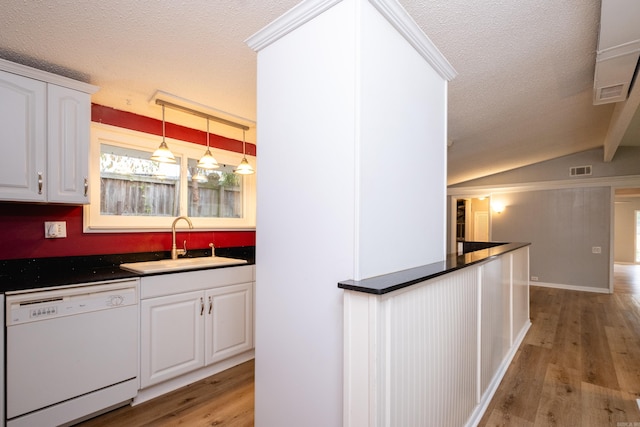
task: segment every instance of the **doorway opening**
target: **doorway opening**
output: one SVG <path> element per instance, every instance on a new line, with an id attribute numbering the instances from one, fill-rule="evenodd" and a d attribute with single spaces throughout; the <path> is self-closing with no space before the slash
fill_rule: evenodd
<path id="1" fill-rule="evenodd" d="M 455 236 L 457 242 L 467 241 L 486 242 L 490 241 L 490 224 L 489 211 L 490 201 L 489 197 L 483 196 L 473 197 L 456 199 L 455 228 Z"/>

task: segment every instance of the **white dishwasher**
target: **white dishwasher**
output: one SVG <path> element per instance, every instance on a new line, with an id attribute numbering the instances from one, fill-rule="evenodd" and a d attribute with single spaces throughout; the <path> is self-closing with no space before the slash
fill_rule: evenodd
<path id="1" fill-rule="evenodd" d="M 138 342 L 138 279 L 133 279 L 44 290 L 34 292 L 6 293 L 6 420 L 9 427 L 59 426 L 127 403 L 137 394 Z"/>

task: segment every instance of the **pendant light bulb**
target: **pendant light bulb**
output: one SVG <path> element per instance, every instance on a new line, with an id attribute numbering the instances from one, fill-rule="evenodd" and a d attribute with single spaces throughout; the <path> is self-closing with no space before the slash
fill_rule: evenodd
<path id="1" fill-rule="evenodd" d="M 151 157 L 151 160 L 157 161 L 163 163 L 176 163 L 175 157 L 169 149 L 165 141 L 165 107 L 163 103 L 162 108 L 162 141 L 159 147 L 154 152 Z"/>
<path id="2" fill-rule="evenodd" d="M 251 166 L 248 162 L 246 158 L 246 148 L 245 135 L 245 131 L 243 128 L 243 157 L 240 163 L 234 171 L 234 173 L 243 175 L 247 175 L 255 173 L 254 169 Z"/>
<path id="3" fill-rule="evenodd" d="M 209 120 L 207 117 L 207 133 L 206 135 L 207 149 L 204 155 L 200 159 L 196 167 L 203 169 L 208 170 L 219 168 L 219 165 L 215 158 L 211 155 L 209 144 Z"/>

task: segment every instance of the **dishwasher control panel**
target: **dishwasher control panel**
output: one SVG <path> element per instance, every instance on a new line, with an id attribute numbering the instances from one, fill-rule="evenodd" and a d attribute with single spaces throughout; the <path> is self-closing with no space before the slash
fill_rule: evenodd
<path id="1" fill-rule="evenodd" d="M 30 309 L 29 318 L 54 317 L 58 314 L 58 308 L 55 304 L 54 306 L 42 307 L 34 308 Z M 20 319 L 15 319 L 18 320 Z"/>
<path id="2" fill-rule="evenodd" d="M 8 295 L 6 299 L 6 316 L 7 326 L 48 319 L 84 313 L 93 311 L 113 309 L 138 304 L 137 281 L 127 281 L 108 284 L 94 285 L 12 295 Z"/>

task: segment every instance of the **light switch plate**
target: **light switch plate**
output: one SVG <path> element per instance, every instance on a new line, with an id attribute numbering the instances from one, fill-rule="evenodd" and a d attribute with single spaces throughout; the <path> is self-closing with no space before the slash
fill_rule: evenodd
<path id="1" fill-rule="evenodd" d="M 45 231 L 45 238 L 67 238 L 66 225 L 66 221 L 45 221 L 44 225 Z"/>

